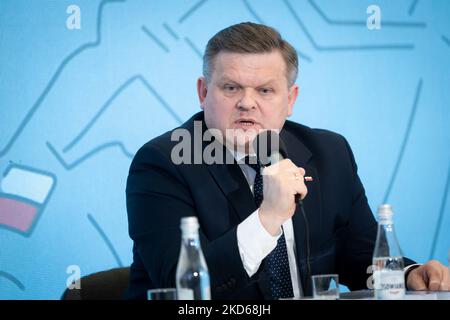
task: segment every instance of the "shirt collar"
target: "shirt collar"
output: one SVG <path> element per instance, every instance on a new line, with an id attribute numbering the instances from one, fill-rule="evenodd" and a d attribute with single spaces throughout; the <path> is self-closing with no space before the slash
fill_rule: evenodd
<path id="1" fill-rule="evenodd" d="M 256 153 L 247 154 L 247 153 L 239 151 L 240 150 L 232 151 L 230 149 L 230 152 L 232 152 L 235 159 L 237 163 L 244 164 L 243 159 L 248 156 L 252 157 L 256 157 Z"/>

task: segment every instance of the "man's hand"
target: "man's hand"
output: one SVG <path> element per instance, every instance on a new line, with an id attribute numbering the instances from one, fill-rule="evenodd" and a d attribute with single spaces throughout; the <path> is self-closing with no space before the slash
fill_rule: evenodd
<path id="1" fill-rule="evenodd" d="M 282 224 L 287 220 L 293 216 L 296 207 L 295 198 L 295 194 L 300 194 L 302 199 L 307 195 L 307 189 L 304 182 L 305 169 L 296 166 L 290 159 L 285 159 L 277 163 L 264 168 L 262 173 L 263 177 L 263 188 L 264 198 L 259 211 L 260 220 L 265 229 L 272 235 L 276 235 L 279 231 Z"/>
<path id="2" fill-rule="evenodd" d="M 407 287 L 409 290 L 450 291 L 450 269 L 439 262 L 435 260 L 432 260 L 418 267 L 409 272 L 407 280 Z"/>

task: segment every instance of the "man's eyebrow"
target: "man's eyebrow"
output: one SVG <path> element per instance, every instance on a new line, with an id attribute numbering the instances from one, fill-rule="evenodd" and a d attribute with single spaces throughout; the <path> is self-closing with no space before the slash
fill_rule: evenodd
<path id="1" fill-rule="evenodd" d="M 224 83 L 231 82 L 237 84 L 238 84 L 238 82 L 226 76 L 222 77 L 220 80 L 219 78 L 219 82 Z"/>
<path id="2" fill-rule="evenodd" d="M 220 79 L 219 78 L 219 83 L 223 84 L 227 83 L 231 83 L 236 84 L 242 86 L 240 83 L 230 78 L 230 77 L 225 76 Z M 263 87 L 268 85 L 272 85 L 275 80 L 276 82 L 276 79 L 269 79 L 269 80 L 263 83 L 256 86 L 257 87 Z"/>
<path id="3" fill-rule="evenodd" d="M 276 79 L 271 79 L 269 80 L 258 86 L 258 87 L 262 87 L 270 85 L 272 85 L 275 80 Z"/>

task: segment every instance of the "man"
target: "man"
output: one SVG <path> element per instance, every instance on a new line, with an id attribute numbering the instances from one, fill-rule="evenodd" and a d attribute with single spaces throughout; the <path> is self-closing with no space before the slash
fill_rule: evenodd
<path id="1" fill-rule="evenodd" d="M 340 282 L 352 290 L 366 289 L 376 235 L 377 225 L 370 210 L 350 147 L 342 136 L 328 131 L 313 129 L 285 120 L 291 115 L 299 89 L 295 82 L 298 67 L 297 52 L 273 28 L 252 23 L 241 23 L 222 30 L 208 42 L 204 56 L 204 76 L 199 78 L 197 85 L 202 111 L 195 115 L 178 129 L 195 136 L 196 122 L 201 124 L 201 133 L 208 129 L 214 131 L 212 135 L 226 146 L 225 151 L 234 160 L 230 163 L 175 163 L 173 150 L 179 142 L 172 137 L 174 131 L 162 135 L 145 144 L 137 153 L 131 166 L 126 190 L 130 235 L 134 242 L 130 284 L 127 294 L 128 298 L 144 298 L 148 288 L 174 287 L 180 244 L 179 220 L 185 216 L 195 216 L 199 219 L 201 244 L 210 273 L 212 299 L 274 299 L 311 294 L 310 276 L 315 274 L 338 273 Z M 243 160 L 252 152 L 250 146 L 256 132 L 262 129 L 281 129 L 280 136 L 286 146 L 288 158 L 264 168 L 261 173 L 259 166 Z M 436 261 L 408 269 L 407 284 L 409 289 L 447 290 L 450 284 L 448 269 Z M 192 146 L 194 157 L 208 148 L 209 142 L 204 141 L 202 146 Z M 305 216 L 294 199 L 297 194 L 301 195 Z M 412 265 L 413 261 L 405 258 L 405 265 Z M 305 182 L 305 176 L 310 177 L 311 182 Z"/>

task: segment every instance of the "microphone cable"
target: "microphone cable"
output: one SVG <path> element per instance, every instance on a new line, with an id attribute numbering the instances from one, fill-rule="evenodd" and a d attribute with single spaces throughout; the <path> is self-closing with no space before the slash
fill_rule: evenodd
<path id="1" fill-rule="evenodd" d="M 305 291 L 308 292 L 309 286 L 309 284 L 311 280 L 311 275 L 310 254 L 310 240 L 309 223 L 304 209 L 303 202 L 300 198 L 301 197 L 296 198 L 298 207 L 299 207 L 303 218 L 305 223 L 305 227 L 306 245 L 305 244 L 306 250 L 306 259 L 307 275 L 305 287 Z"/>

